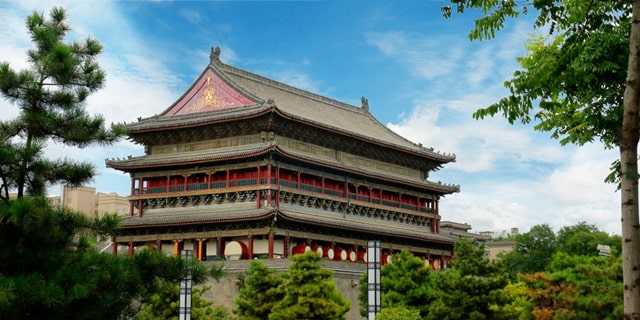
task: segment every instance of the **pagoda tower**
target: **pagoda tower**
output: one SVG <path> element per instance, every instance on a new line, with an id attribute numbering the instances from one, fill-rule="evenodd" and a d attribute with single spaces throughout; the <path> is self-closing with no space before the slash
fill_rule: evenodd
<path id="1" fill-rule="evenodd" d="M 107 166 L 130 174 L 131 179 L 130 210 L 114 238 L 114 251 L 126 249 L 131 255 L 138 246 L 179 254 L 181 250 L 190 249 L 199 260 L 229 259 L 282 258 L 313 249 L 328 259 L 366 262 L 366 247 L 369 240 L 381 240 L 384 260 L 396 250 L 407 249 L 427 260 L 437 269 L 452 255 L 455 238 L 440 234 L 439 200 L 444 196 L 459 191 L 459 186 L 428 181 L 429 173 L 456 159 L 455 155 L 439 153 L 412 142 L 391 131 L 370 113 L 367 99 L 363 97 L 361 106 L 357 107 L 275 81 L 221 62 L 219 48 L 212 48 L 209 64 L 189 89 L 173 104 L 159 114 L 127 124 L 129 140 L 144 146 L 145 154 L 121 159 L 106 159 Z"/>

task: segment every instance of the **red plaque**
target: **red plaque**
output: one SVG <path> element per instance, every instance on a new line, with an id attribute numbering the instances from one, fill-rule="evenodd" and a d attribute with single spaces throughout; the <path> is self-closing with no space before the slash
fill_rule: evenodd
<path id="1" fill-rule="evenodd" d="M 222 109 L 245 106 L 254 104 L 255 102 L 249 99 L 232 88 L 215 74 L 211 69 L 207 69 L 207 71 L 199 78 L 191 89 L 164 114 L 167 115 L 176 115 L 200 112 L 212 111 Z"/>

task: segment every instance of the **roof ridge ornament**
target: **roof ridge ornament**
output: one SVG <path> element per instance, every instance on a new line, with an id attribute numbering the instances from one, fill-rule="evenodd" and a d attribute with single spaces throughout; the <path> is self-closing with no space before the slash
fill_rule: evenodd
<path id="1" fill-rule="evenodd" d="M 222 61 L 220 61 L 220 56 L 221 50 L 219 46 L 214 47 L 212 45 L 210 54 L 209 56 L 211 65 L 218 64 Z"/>
<path id="2" fill-rule="evenodd" d="M 369 107 L 368 100 L 365 96 L 362 96 L 361 99 L 362 104 L 361 107 L 364 111 L 368 112 L 369 111 Z"/>

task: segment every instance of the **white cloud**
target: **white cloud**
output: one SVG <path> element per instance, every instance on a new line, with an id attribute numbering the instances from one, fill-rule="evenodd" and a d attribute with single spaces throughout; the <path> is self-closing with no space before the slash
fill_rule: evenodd
<path id="1" fill-rule="evenodd" d="M 455 69 L 455 63 L 460 57 L 463 51 L 460 42 L 450 39 L 444 47 L 442 39 L 433 39 L 430 37 L 420 37 L 403 33 L 398 31 L 389 31 L 376 33 L 372 32 L 365 34 L 366 42 L 386 55 L 406 66 L 411 73 L 423 79 L 432 80 L 439 78 L 452 73 Z"/>
<path id="2" fill-rule="evenodd" d="M 273 78 L 283 83 L 302 89 L 312 92 L 316 93 L 320 92 L 321 83 L 311 78 L 309 75 L 296 70 L 290 69 L 280 71 L 273 74 Z"/>
<path id="3" fill-rule="evenodd" d="M 107 3 L 90 4 L 71 2 L 65 5 L 71 25 L 77 34 L 81 30 L 101 30 L 110 29 L 109 37 L 120 36 L 120 41 L 112 42 L 99 57 L 100 64 L 107 74 L 106 86 L 88 98 L 86 108 L 89 113 L 103 115 L 107 124 L 114 122 L 130 122 L 141 116 L 149 116 L 163 111 L 179 97 L 179 91 L 170 90 L 179 82 L 171 71 L 166 68 L 163 55 L 149 55 L 150 49 L 126 23 L 116 23 L 124 20 L 108 8 Z M 93 183 L 123 194 L 128 194 L 129 177 L 111 169 L 105 168 L 104 160 L 115 155 L 138 154 L 142 153 L 142 148 L 127 141 L 123 141 L 113 146 L 78 149 L 49 142 L 45 155 L 52 158 L 65 157 L 79 161 L 87 161 L 95 164 L 99 174 Z M 9 61 L 12 68 L 19 70 L 28 67 L 25 58 L 27 50 L 32 46 L 24 26 L 24 19 L 30 11 L 29 2 L 22 3 L 24 7 L 1 8 L 3 22 L 7 27 L 1 29 L 0 51 L 4 60 Z M 15 118 L 19 109 L 5 100 L 0 100 L 1 119 Z M 89 17 L 100 15 L 101 19 L 95 21 Z M 57 188 L 53 188 L 51 192 L 58 192 Z"/>
<path id="4" fill-rule="evenodd" d="M 202 19 L 201 13 L 195 10 L 181 10 L 180 9 L 179 14 L 181 16 L 191 23 L 195 24 L 199 23 Z"/>
<path id="5" fill-rule="evenodd" d="M 594 143 L 580 148 L 572 146 L 562 147 L 547 134 L 534 132 L 532 127 L 518 124 L 510 125 L 500 116 L 477 121 L 471 118 L 472 112 L 495 102 L 508 93 L 501 85 L 518 67 L 513 57 L 523 54 L 523 42 L 526 37 L 524 23 L 516 23 L 511 30 L 506 30 L 492 41 L 470 44 L 458 43 L 430 37 L 427 41 L 394 31 L 367 35 L 367 42 L 394 61 L 398 62 L 425 83 L 412 88 L 415 105 L 411 112 L 402 115 L 398 122 L 386 124 L 392 130 L 409 139 L 445 152 L 456 152 L 457 160 L 432 175 L 431 180 L 440 180 L 461 185 L 461 192 L 444 198 L 440 206 L 443 219 L 469 223 L 476 230 L 506 231 L 518 226 L 523 233 L 534 225 L 546 223 L 556 229 L 583 221 L 595 224 L 604 231 L 619 233 L 619 195 L 614 192 L 614 187 L 603 182 L 610 163 L 617 155 Z"/>

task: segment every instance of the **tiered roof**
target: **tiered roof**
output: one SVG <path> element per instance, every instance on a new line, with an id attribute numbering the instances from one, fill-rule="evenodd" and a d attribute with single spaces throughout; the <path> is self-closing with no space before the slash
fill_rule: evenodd
<path id="1" fill-rule="evenodd" d="M 317 130 L 367 145 L 371 149 L 382 150 L 392 157 L 405 157 L 404 163 L 421 163 L 418 168 L 425 171 L 435 170 L 446 163 L 455 161 L 455 155 L 439 153 L 412 142 L 397 134 L 378 121 L 369 111 L 368 101 L 362 96 L 362 105 L 358 107 L 313 93 L 231 66 L 220 61 L 219 56 L 220 52 L 219 48 L 212 48 L 210 63 L 184 95 L 160 114 L 146 118 L 139 118 L 137 122 L 127 124 L 129 137 L 133 141 L 140 144 L 151 145 L 159 143 L 158 137 L 169 132 L 181 132 L 200 127 L 207 128 L 208 133 L 222 129 L 223 125 L 243 120 L 276 115 L 280 120 L 296 124 L 296 127 Z M 185 158 L 185 152 L 178 155 L 150 155 L 119 160 L 107 160 L 107 166 L 126 171 L 164 165 L 174 161 L 177 156 L 195 163 L 262 153 L 269 149 L 278 148 L 282 151 L 288 151 L 282 146 L 253 145 L 226 150 L 219 149 L 208 151 L 199 151 Z M 459 191 L 459 186 L 441 185 L 444 189 L 438 191 L 447 193 Z"/>

